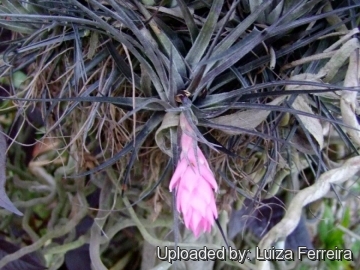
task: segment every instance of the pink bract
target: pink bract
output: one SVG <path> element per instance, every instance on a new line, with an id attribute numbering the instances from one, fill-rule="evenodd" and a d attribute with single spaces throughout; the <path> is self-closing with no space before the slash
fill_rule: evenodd
<path id="1" fill-rule="evenodd" d="M 170 191 L 176 189 L 176 202 L 177 210 L 183 215 L 185 226 L 192 231 L 197 238 L 201 232 L 210 232 L 215 219 L 218 215 L 215 200 L 214 193 L 218 188 L 215 178 L 205 157 L 198 145 L 194 133 L 182 112 L 180 118 L 180 123 L 182 130 L 181 145 L 182 149 L 179 161 L 169 185 Z"/>

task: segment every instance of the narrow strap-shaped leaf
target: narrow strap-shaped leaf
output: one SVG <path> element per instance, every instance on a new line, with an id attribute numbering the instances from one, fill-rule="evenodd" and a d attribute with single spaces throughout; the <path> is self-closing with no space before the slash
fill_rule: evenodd
<path id="1" fill-rule="evenodd" d="M 136 108 L 126 113 L 118 122 L 118 124 L 120 124 L 127 119 L 132 115 L 141 110 L 146 108 L 147 105 L 153 103 L 154 101 L 149 98 L 147 98 L 149 99 L 139 104 L 137 104 Z M 166 103 L 159 100 L 157 100 L 161 103 Z M 162 111 L 164 111 L 165 107 L 163 110 L 159 110 Z"/>
<path id="2" fill-rule="evenodd" d="M 255 21 L 258 17 L 260 13 L 264 11 L 271 3 L 271 1 L 263 1 L 263 3 L 257 7 L 255 11 L 253 12 L 242 21 L 238 24 L 238 26 L 231 31 L 222 41 L 216 46 L 214 50 L 213 55 L 217 55 L 220 53 L 225 51 L 233 45 L 235 41 L 239 39 L 239 38 Z"/>
<path id="3" fill-rule="evenodd" d="M 154 34 L 157 38 L 159 42 L 165 50 L 168 57 L 170 57 L 171 51 L 173 55 L 173 60 L 176 64 L 175 66 L 180 76 L 185 77 L 186 75 L 186 67 L 185 62 L 174 43 L 162 28 L 167 26 L 159 20 L 155 18 L 151 20 L 151 15 L 145 7 L 139 2 L 135 2 L 140 12 L 144 15 L 146 20 L 150 20 L 148 23 L 150 26 Z M 169 27 L 168 32 L 172 31 Z"/>
<path id="4" fill-rule="evenodd" d="M 267 38 L 266 32 L 264 31 L 260 32 L 254 29 L 247 37 L 222 54 L 207 60 L 202 64 L 209 63 L 222 59 L 217 66 L 205 75 L 200 85 L 199 84 L 199 89 L 203 88 L 204 86 L 210 82 L 217 76 L 224 71 L 232 66 Z"/>
<path id="5" fill-rule="evenodd" d="M 213 137 L 210 133 L 206 132 L 206 129 L 203 127 L 199 127 L 199 131 L 204 134 L 204 138 L 211 143 L 219 146 L 215 146 L 215 148 L 224 153 L 232 157 L 236 157 L 241 158 L 241 157 L 234 153 L 230 150 L 221 144 L 217 139 Z"/>
<path id="6" fill-rule="evenodd" d="M 266 139 L 272 140 L 276 140 L 282 143 L 288 143 L 288 142 L 282 139 L 277 138 L 273 136 L 263 133 L 252 130 L 246 129 L 239 127 L 232 126 L 215 123 L 212 122 L 207 120 L 201 120 L 203 121 L 199 121 L 198 125 L 211 128 L 218 129 L 226 133 L 228 131 L 232 133 L 230 134 L 236 134 L 234 133 L 241 134 L 241 133 L 253 135 Z"/>
<path id="7" fill-rule="evenodd" d="M 312 114 L 304 111 L 291 108 L 283 106 L 267 104 L 247 103 L 243 103 L 239 102 L 234 104 L 228 105 L 224 105 L 228 110 L 233 109 L 253 109 L 254 117 L 256 117 L 256 113 L 263 110 L 268 111 L 272 111 L 287 112 L 296 115 L 301 115 L 318 119 L 326 122 L 326 121 L 334 124 L 341 125 L 345 127 L 351 127 L 347 125 L 342 121 L 315 114 Z M 224 123 L 224 122 L 228 123 L 231 122 L 231 118 L 241 117 L 247 114 L 241 114 L 247 111 L 239 111 L 232 114 L 227 115 L 214 118 L 211 116 L 207 115 L 207 117 L 202 117 L 205 118 L 212 119 L 212 121 L 217 120 L 214 122 Z M 216 113 L 212 116 L 223 114 L 223 110 L 220 110 L 220 113 Z M 250 125 L 255 123 L 251 123 L 252 119 L 247 119 Z M 242 122 L 241 119 L 238 119 L 239 122 Z M 228 118 L 227 116 L 233 116 Z M 206 115 L 205 113 L 202 115 Z"/>
<path id="8" fill-rule="evenodd" d="M 172 157 L 174 157 L 170 159 L 171 161 L 172 169 L 173 173 L 176 169 L 180 155 L 181 148 L 180 146 L 181 130 L 178 125 L 178 128 L 170 128 L 170 141 Z M 179 213 L 176 206 L 176 192 L 172 192 L 172 201 L 173 223 L 173 227 L 174 235 L 175 249 L 181 238 L 180 235 L 179 225 L 178 227 L 179 221 Z"/>
<path id="9" fill-rule="evenodd" d="M 239 98 L 252 91 L 264 88 L 279 86 L 288 85 L 309 85 L 319 87 L 319 90 L 295 90 L 298 94 L 315 93 L 322 93 L 336 91 L 340 89 L 348 90 L 353 91 L 359 91 L 359 89 L 346 87 L 314 82 L 302 81 L 282 80 L 284 81 L 279 81 L 269 82 L 253 85 L 249 87 L 236 89 L 225 93 L 218 94 L 214 94 L 201 101 L 197 102 L 197 107 L 202 108 L 215 105 L 229 99 L 236 99 L 232 102 L 237 102 Z M 291 94 L 296 93 L 289 89 L 288 91 L 276 91 L 261 93 L 256 93 L 256 97 L 265 96 L 270 96 L 286 94 Z M 255 97 L 254 95 L 250 97 Z"/>
<path id="10" fill-rule="evenodd" d="M 236 8 L 239 4 L 240 0 L 235 0 L 237 1 L 233 1 L 231 6 L 229 10 L 223 18 L 218 24 L 218 29 L 216 34 L 212 41 L 210 46 L 208 46 L 207 52 L 205 56 L 203 58 L 207 60 L 212 53 L 216 45 L 220 39 L 220 37 L 223 32 L 225 28 L 225 26 L 230 19 Z M 204 73 L 206 74 L 209 69 L 212 67 L 206 65 L 206 69 L 205 66 L 201 65 L 197 65 L 193 70 L 194 78 L 198 77 L 202 78 Z M 196 85 L 191 85 L 188 90 L 189 92 L 193 93 L 193 98 L 191 99 L 195 100 L 199 94 L 202 90 L 203 89 L 199 87 L 196 89 L 192 88 L 190 88 L 195 86 Z"/>
<path id="11" fill-rule="evenodd" d="M 110 103 L 114 105 L 122 108 L 128 110 L 132 109 L 133 107 L 132 103 L 133 99 L 132 97 L 95 97 L 89 96 L 85 97 L 79 96 L 81 97 L 59 98 L 29 98 L 5 97 L 1 97 L 1 99 L 8 100 L 28 101 L 33 102 L 37 101 L 40 102 L 52 102 L 57 101 L 55 102 L 67 101 L 72 102 L 70 101 L 77 102 L 93 102 Z M 168 103 L 157 98 L 150 98 L 136 97 L 135 100 L 137 105 L 139 105 L 142 109 L 154 111 L 164 111 L 165 109 L 169 109 L 172 107 Z"/>
<path id="12" fill-rule="evenodd" d="M 173 73 L 174 68 L 175 68 L 173 60 L 173 54 L 171 49 L 169 60 L 170 61 L 169 74 L 169 86 L 166 92 L 167 92 L 168 99 L 170 104 L 175 107 L 176 106 L 175 97 L 178 88 L 177 87 L 173 80 L 174 80 Z"/>
<path id="13" fill-rule="evenodd" d="M 91 20 L 81 18 L 71 17 L 71 16 L 43 15 L 39 16 L 38 14 L 17 14 L 7 13 L 1 12 L 2 10 L 0 6 L 0 17 L 4 17 L 4 18 L 8 17 L 13 18 L 19 18 L 30 19 L 35 22 L 36 20 L 40 20 L 36 23 L 42 23 L 46 24 L 47 21 L 52 22 L 56 21 L 57 22 L 62 22 L 71 23 L 69 22 L 77 23 L 81 25 L 84 25 L 98 27 L 98 23 Z M 0 20 L 1 21 L 6 22 L 10 22 L 7 20 Z M 18 24 L 18 22 L 14 22 L 14 25 Z"/>
<path id="14" fill-rule="evenodd" d="M 218 218 L 214 220 L 216 221 L 215 222 L 220 232 L 227 247 L 228 248 L 230 247 L 226 236 L 225 237 L 224 230 L 222 228 Z"/>
<path id="15" fill-rule="evenodd" d="M 198 64 L 208 46 L 209 43 L 217 24 L 218 19 L 223 5 L 224 0 L 217 0 L 212 2 L 213 3 L 208 16 L 205 23 L 196 39 L 195 43 L 193 45 L 185 58 L 189 65 L 193 67 Z"/>
<path id="16" fill-rule="evenodd" d="M 0 20 L 0 26 L 6 29 L 8 29 L 16 33 L 28 34 L 32 34 L 35 30 L 23 23 L 14 22 L 5 20 Z"/>
<path id="17" fill-rule="evenodd" d="M 114 58 L 116 65 L 122 74 L 124 74 L 124 75 L 128 81 L 128 82 L 133 83 L 132 78 L 132 76 L 130 68 L 128 64 L 119 54 L 116 49 L 112 41 L 110 41 L 106 43 L 106 46 L 111 56 Z M 134 74 L 135 81 L 134 81 L 136 89 L 141 89 L 140 84 L 140 79 L 138 75 L 136 74 Z"/>
<path id="18" fill-rule="evenodd" d="M 3 0 L 1 1 L 3 6 L 7 7 L 10 12 L 17 14 L 26 14 L 29 12 L 18 2 L 13 0 L 11 1 L 7 0 Z"/>
<path id="19" fill-rule="evenodd" d="M 168 80 L 166 81 L 172 81 L 174 88 L 178 89 L 180 90 L 185 88 L 185 85 L 184 80 L 178 69 L 178 68 L 176 65 L 179 63 L 172 61 L 170 61 L 168 57 L 160 51 L 158 51 L 157 54 L 159 55 L 159 59 L 162 59 L 162 61 L 167 70 L 172 72 L 172 76 L 171 77 L 169 73 Z M 168 88 L 168 84 L 166 88 L 165 86 L 165 91 L 168 97 L 169 93 L 170 95 Z M 174 96 L 171 97 L 174 98 Z"/>
<path id="20" fill-rule="evenodd" d="M 77 36 L 75 32 L 66 33 L 65 35 L 60 35 L 53 37 L 52 37 L 36 42 L 30 44 L 22 47 L 16 50 L 16 53 L 22 53 L 36 49 L 40 49 L 40 48 L 55 44 L 71 40 L 74 40 L 75 38 L 87 36 L 85 30 L 79 30 Z M 41 29 L 40 28 L 41 31 L 38 32 L 42 32 L 45 30 Z"/>
<path id="21" fill-rule="evenodd" d="M 188 28 L 192 43 L 194 43 L 199 33 L 199 31 L 191 14 L 188 8 L 188 7 L 184 1 L 185 0 L 177 0 L 177 2 L 181 10 L 183 17 L 184 20 Z"/>

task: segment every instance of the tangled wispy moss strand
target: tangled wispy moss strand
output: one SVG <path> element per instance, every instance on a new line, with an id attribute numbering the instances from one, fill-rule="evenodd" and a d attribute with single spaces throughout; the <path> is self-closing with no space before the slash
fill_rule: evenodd
<path id="1" fill-rule="evenodd" d="M 332 169 L 322 174 L 313 185 L 306 188 L 298 192 L 292 200 L 283 219 L 270 230 L 262 239 L 259 244 L 260 250 L 266 250 L 270 248 L 272 244 L 280 239 L 285 237 L 291 233 L 296 227 L 301 217 L 303 207 L 312 202 L 323 197 L 329 192 L 331 185 L 336 183 L 339 184 L 352 178 L 357 173 L 360 171 L 360 157 L 353 157 L 341 164 L 339 168 Z M 257 264 L 259 270 L 266 270 L 270 269 L 269 262 L 267 261 L 258 261 Z"/>

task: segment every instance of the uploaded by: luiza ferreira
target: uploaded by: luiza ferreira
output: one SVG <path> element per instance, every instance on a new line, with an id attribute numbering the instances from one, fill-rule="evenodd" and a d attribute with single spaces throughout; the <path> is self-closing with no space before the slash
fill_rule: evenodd
<path id="1" fill-rule="evenodd" d="M 266 250 L 262 250 L 258 247 L 253 250 L 245 249 L 247 250 L 240 250 L 230 247 L 229 248 L 223 247 L 220 249 L 210 249 L 205 246 L 201 249 L 182 249 L 179 247 L 173 249 L 166 247 L 160 248 L 159 245 L 156 249 L 157 258 L 163 261 L 166 261 L 170 263 L 177 261 L 187 261 L 191 260 L 196 261 L 222 260 L 224 261 L 228 259 L 242 263 L 246 260 L 250 261 L 255 260 L 263 261 L 267 260 L 276 261 L 287 261 L 302 260 L 306 258 L 313 261 L 335 260 L 340 261 L 344 260 L 353 261 L 353 252 L 348 249 L 340 249 L 336 247 L 332 250 L 318 249 L 314 250 L 299 246 L 296 252 L 289 249 L 278 249 L 274 247 Z M 253 251 L 254 255 L 251 254 Z"/>

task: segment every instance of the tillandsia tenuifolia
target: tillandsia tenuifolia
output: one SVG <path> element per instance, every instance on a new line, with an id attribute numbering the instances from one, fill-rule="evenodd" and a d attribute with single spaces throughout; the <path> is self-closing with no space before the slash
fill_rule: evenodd
<path id="1" fill-rule="evenodd" d="M 344 84 L 347 60 L 350 54 L 351 70 L 357 70 L 359 4 L 354 1 L 296 0 L 202 0 L 101 0 L 48 0 L 2 0 L 0 4 L 0 24 L 5 30 L 1 34 L 0 52 L 2 99 L 12 99 L 1 112 L 1 124 L 10 137 L 7 188 L 9 197 L 24 215 L 23 222 L 16 222 L 23 233 L 23 244 L 33 243 L 0 260 L 0 267 L 32 251 L 39 250 L 46 255 L 48 268 L 57 269 L 63 261 L 71 264 L 69 257 L 77 257 L 80 245 L 92 259 L 87 268 L 103 269 L 125 265 L 135 269 L 133 257 L 141 253 L 144 269 L 156 268 L 156 261 L 146 260 L 146 255 L 156 252 L 137 252 L 145 239 L 144 247 L 155 246 L 207 247 L 218 248 L 225 243 L 218 230 L 210 230 L 214 223 L 221 225 L 225 238 L 229 236 L 227 228 L 235 228 L 234 245 L 245 250 L 256 245 L 251 237 L 241 237 L 242 226 L 237 225 L 250 219 L 238 217 L 228 220 L 228 214 L 246 206 L 246 213 L 258 217 L 257 204 L 272 202 L 271 198 L 284 198 L 284 206 L 295 191 L 316 182 L 321 174 L 357 153 L 358 140 L 356 76 L 349 72 Z M 6 227 L 10 219 L 0 221 L 1 234 L 13 240 L 18 233 Z M 35 111 L 44 117 L 39 125 L 35 125 L 26 111 Z M 37 130 L 30 133 L 31 141 L 16 136 L 30 126 Z M 35 144 L 35 150 L 26 152 L 23 147 L 27 144 Z M 97 213 L 87 210 L 87 204 L 93 209 L 101 209 Z M 75 236 L 71 232 L 76 225 L 79 233 Z M 269 214 L 269 220 L 273 222 L 276 215 Z"/>

